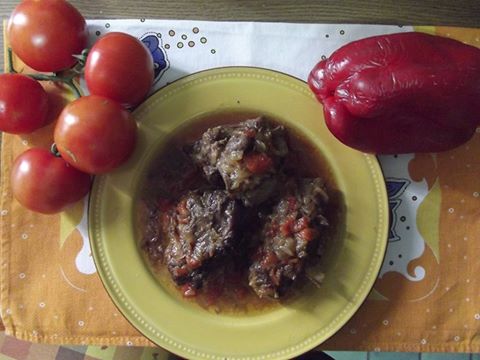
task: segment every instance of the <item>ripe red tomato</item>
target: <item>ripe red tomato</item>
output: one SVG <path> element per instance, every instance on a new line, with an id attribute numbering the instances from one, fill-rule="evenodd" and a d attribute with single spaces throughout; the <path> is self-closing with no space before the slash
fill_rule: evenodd
<path id="1" fill-rule="evenodd" d="M 90 95 L 78 99 L 67 105 L 59 116 L 54 133 L 54 140 L 61 155 L 70 164 L 80 170 L 92 174 L 98 174 L 108 172 L 120 165 L 130 156 L 134 148 L 136 137 L 136 123 L 129 113 L 121 105 L 114 101 L 100 96 Z"/>
<path id="2" fill-rule="evenodd" d="M 38 148 L 32 148 L 19 155 L 13 165 L 11 176 L 11 183 L 14 197 L 25 207 L 33 211 L 48 214 L 59 212 L 81 199 L 88 193 L 91 183 L 91 179 L 89 175 L 77 170 L 64 161 L 62 158 L 54 156 L 49 150 Z"/>
<path id="3" fill-rule="evenodd" d="M 75 7 L 63 0 L 23 0 L 14 10 L 8 22 L 7 32 L 11 47 L 24 63 L 37 71 L 54 72 L 68 68 L 75 64 L 76 60 L 72 55 L 80 54 L 87 44 L 87 28 L 85 20 Z"/>
<path id="4" fill-rule="evenodd" d="M 88 55 L 85 67 L 85 78 L 87 86 L 91 94 L 103 96 L 114 100 L 127 107 L 133 107 L 139 104 L 145 97 L 152 86 L 154 77 L 154 68 L 152 56 L 144 44 L 136 38 L 130 35 L 123 33 L 114 32 L 107 34 L 99 39 L 93 46 Z"/>
<path id="5" fill-rule="evenodd" d="M 0 74 L 0 130 L 6 132 L 16 134 L 22 134 L 29 133 L 45 125 L 47 121 L 48 105 L 48 95 L 38 81 L 32 79 L 26 76 L 18 74 Z"/>

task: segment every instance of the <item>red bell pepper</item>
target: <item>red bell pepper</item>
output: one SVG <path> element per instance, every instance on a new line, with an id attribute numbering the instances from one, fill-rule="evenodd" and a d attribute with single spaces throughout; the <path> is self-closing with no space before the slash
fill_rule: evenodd
<path id="1" fill-rule="evenodd" d="M 420 33 L 413 32 L 371 37 L 352 42 L 338 49 L 328 58 L 319 62 L 312 70 L 308 80 L 309 86 L 323 105 L 326 124 L 333 135 L 345 144 L 361 151 L 384 154 L 419 152 L 437 152 L 455 148 L 470 139 L 480 121 L 480 50 L 452 39 Z"/>

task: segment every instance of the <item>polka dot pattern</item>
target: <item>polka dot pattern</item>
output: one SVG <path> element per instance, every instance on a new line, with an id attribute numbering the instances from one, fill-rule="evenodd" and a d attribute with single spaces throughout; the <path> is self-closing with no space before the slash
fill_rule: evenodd
<path id="1" fill-rule="evenodd" d="M 178 32 L 173 29 L 169 29 L 168 33 L 170 40 L 173 40 L 173 45 L 167 41 L 164 45 L 165 50 L 180 50 L 185 51 L 189 48 L 193 49 L 193 48 L 197 49 L 199 48 L 197 44 L 201 46 L 205 45 L 208 41 L 207 37 L 204 35 L 199 27 L 193 27 L 189 33 Z M 216 54 L 216 49 L 210 49 L 210 54 Z"/>

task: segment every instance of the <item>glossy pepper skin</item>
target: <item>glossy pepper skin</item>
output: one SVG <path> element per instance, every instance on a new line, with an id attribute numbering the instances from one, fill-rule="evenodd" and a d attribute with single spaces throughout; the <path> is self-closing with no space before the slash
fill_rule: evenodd
<path id="1" fill-rule="evenodd" d="M 319 62 L 312 70 L 308 80 L 309 86 L 323 105 L 326 124 L 335 137 L 348 146 L 366 152 L 385 154 L 444 151 L 457 147 L 471 138 L 480 122 L 480 49 L 446 38 L 413 32 L 370 37 L 350 43 L 338 49 L 327 59 Z"/>

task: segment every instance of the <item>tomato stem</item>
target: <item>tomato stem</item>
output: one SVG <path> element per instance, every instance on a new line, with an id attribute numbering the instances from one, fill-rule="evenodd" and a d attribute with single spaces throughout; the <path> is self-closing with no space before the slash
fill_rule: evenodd
<path id="1" fill-rule="evenodd" d="M 61 157 L 61 155 L 55 143 L 54 142 L 51 146 L 50 151 L 55 157 Z"/>
<path id="2" fill-rule="evenodd" d="M 21 74 L 31 78 L 38 81 L 46 81 L 59 82 L 63 83 L 69 87 L 73 92 L 77 98 L 82 96 L 80 91 L 74 83 L 73 78 L 82 72 L 80 70 L 74 69 L 71 75 L 65 76 L 60 76 L 56 74 L 51 75 L 38 73 L 31 74 L 23 73 Z M 10 46 L 7 50 L 8 56 L 8 69 L 10 73 L 18 74 L 19 72 L 14 68 L 13 61 L 13 52 Z M 82 63 L 82 69 L 83 67 L 83 61 Z M 85 50 L 81 53 L 83 54 Z"/>
<path id="3" fill-rule="evenodd" d="M 78 60 L 77 64 L 80 65 L 80 72 L 82 71 L 84 66 L 85 66 L 87 57 L 88 57 L 89 49 L 87 48 L 83 50 L 82 51 L 79 55 L 74 55 L 72 56 Z"/>
<path id="4" fill-rule="evenodd" d="M 79 90 L 74 83 L 73 80 L 68 80 L 70 81 L 63 82 L 68 86 L 69 86 L 74 93 L 76 98 L 80 98 L 82 96 Z"/>

